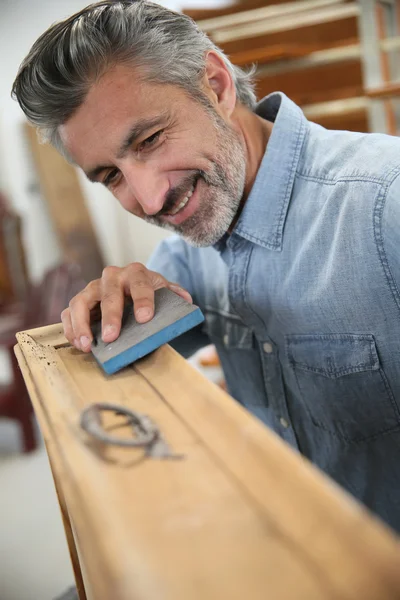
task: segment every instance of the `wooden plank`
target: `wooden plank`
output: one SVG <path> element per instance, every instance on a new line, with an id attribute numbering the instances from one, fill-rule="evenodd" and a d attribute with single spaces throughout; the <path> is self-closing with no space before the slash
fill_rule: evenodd
<path id="1" fill-rule="evenodd" d="M 265 6 L 228 15 L 204 20 L 199 20 L 197 23 L 202 30 L 208 33 L 218 30 L 245 24 L 257 22 L 261 19 L 276 19 L 291 15 L 297 16 L 302 13 L 322 7 L 342 4 L 347 0 L 300 0 L 279 5 Z"/>
<path id="2" fill-rule="evenodd" d="M 320 23 L 318 26 L 312 25 L 275 32 L 271 32 L 258 36 L 249 35 L 246 39 L 237 39 L 217 44 L 223 49 L 226 54 L 230 55 L 243 50 L 250 50 L 268 46 L 293 44 L 302 45 L 309 45 L 319 49 L 329 48 L 334 45 L 343 44 L 349 39 L 358 39 L 358 27 L 357 18 L 353 16 L 339 21 Z"/>
<path id="3" fill-rule="evenodd" d="M 356 3 L 346 5 L 330 6 L 313 11 L 301 13 L 295 17 L 290 15 L 277 19 L 262 19 L 258 22 L 246 24 L 229 28 L 216 30 L 211 33 L 211 37 L 216 44 L 222 44 L 248 38 L 266 35 L 291 30 L 297 30 L 303 27 L 318 26 L 321 24 L 341 21 L 349 18 L 356 17 L 360 14 L 360 8 Z"/>
<path id="4" fill-rule="evenodd" d="M 367 133 L 370 131 L 369 126 L 367 110 L 365 109 L 359 109 L 361 110 L 350 111 L 337 114 L 336 113 L 317 115 L 310 120 L 328 129 L 337 130 L 341 130 L 357 132 L 363 132 Z"/>
<path id="5" fill-rule="evenodd" d="M 385 132 L 392 135 L 396 135 L 397 129 L 396 116 L 393 103 L 392 98 L 388 98 L 384 100 L 384 103 L 387 127 Z M 377 4 L 376 15 L 379 38 L 379 42 L 385 38 L 386 29 L 385 18 L 385 7 L 381 4 Z M 380 49 L 380 58 L 383 81 L 387 84 L 391 82 L 390 68 L 388 55 L 386 54 Z"/>
<path id="6" fill-rule="evenodd" d="M 83 195 L 75 169 L 49 144 L 41 144 L 38 139 L 36 131 L 33 127 L 26 125 L 26 132 L 32 154 L 38 173 L 41 188 L 57 233 L 64 261 L 79 264 L 81 268 L 83 279 L 88 282 L 101 276 L 104 263 L 96 236 Z"/>
<path id="7" fill-rule="evenodd" d="M 288 48 L 286 56 L 290 59 L 283 60 L 279 58 L 275 63 L 259 67 L 257 71 L 257 76 L 263 76 L 281 73 L 285 73 L 338 63 L 342 63 L 361 60 L 362 56 L 362 49 L 359 43 L 352 43 L 354 40 L 344 40 L 342 45 L 322 50 L 316 50 L 312 48 L 298 45 L 297 50 L 298 54 L 296 58 L 290 57 L 290 44 L 282 48 Z M 380 44 L 381 50 L 386 53 L 391 52 L 396 49 L 400 49 L 400 36 L 382 40 Z M 247 51 L 248 63 L 259 60 L 263 64 L 263 50 L 268 57 L 268 48 L 262 49 Z M 239 60 L 245 55 L 245 53 L 238 53 Z M 235 55 L 231 55 L 231 59 L 237 64 L 235 60 Z M 294 47 L 293 56 L 297 48 Z M 241 64 L 246 64 L 243 59 Z"/>
<path id="8" fill-rule="evenodd" d="M 287 62 L 293 62 L 299 57 L 303 57 L 309 55 L 312 51 L 309 46 L 294 44 L 279 45 L 269 46 L 255 49 L 245 50 L 230 55 L 230 59 L 236 66 L 243 66 L 250 65 L 254 63 L 262 64 L 269 63 L 275 63 L 281 61 L 284 66 Z"/>
<path id="9" fill-rule="evenodd" d="M 364 96 L 344 99 L 304 106 L 303 111 L 308 119 L 329 129 L 342 130 L 346 130 L 358 132 L 368 132 L 369 130 L 367 107 L 368 101 Z"/>
<path id="10" fill-rule="evenodd" d="M 47 447 L 57 471 L 85 573 L 85 585 L 88 596 L 101 600 L 154 600 L 199 600 L 284 598 L 288 600 L 393 600 L 400 595 L 399 540 L 393 533 L 298 455 L 221 390 L 209 382 L 167 345 L 113 377 L 106 378 L 91 355 L 85 355 L 68 346 L 59 325 L 17 334 L 24 360 L 20 364 L 25 377 L 34 383 L 33 399 L 41 426 L 50 440 Z M 148 414 L 174 452 L 184 456 L 178 460 L 144 458 L 142 451 L 105 446 L 88 438 L 79 425 L 81 411 L 92 402 L 111 402 Z M 107 424 L 115 430 L 121 417 L 112 417 Z"/>
<path id="11" fill-rule="evenodd" d="M 392 83 L 388 83 L 378 88 L 367 88 L 365 91 L 365 95 L 370 98 L 377 99 L 392 98 L 400 95 L 400 82 L 394 82 Z"/>
<path id="12" fill-rule="evenodd" d="M 320 118 L 324 116 L 343 115 L 352 112 L 356 112 L 367 109 L 367 99 L 364 97 L 358 97 L 356 98 L 349 98 L 342 100 L 321 103 L 312 105 L 304 106 L 303 111 L 306 117 L 310 119 Z"/>
<path id="13" fill-rule="evenodd" d="M 295 102 L 301 106 L 316 103 L 359 96 L 363 96 L 363 85 L 361 65 L 359 61 L 348 62 L 343 65 L 336 63 L 328 65 L 291 73 L 279 73 L 256 80 L 256 95 L 261 98 L 273 91 L 278 90 L 284 92 Z"/>
<path id="14" fill-rule="evenodd" d="M 52 450 L 52 436 L 43 413 L 35 385 L 24 356 L 20 347 L 16 344 L 14 351 L 20 367 L 24 374 L 24 379 L 30 396 L 34 403 L 36 414 L 40 421 L 41 427 L 41 431 L 46 447 L 59 505 L 73 570 L 78 593 L 80 600 L 86 600 L 85 587 L 77 549 L 70 519 L 62 488 L 61 481 L 63 477 L 62 464 L 58 459 L 57 453 Z"/>
<path id="15" fill-rule="evenodd" d="M 233 14 L 237 12 L 241 12 L 249 8 L 256 8 L 269 5 L 284 4 L 292 0 L 236 0 L 236 2 L 232 1 L 232 4 L 224 7 L 218 8 L 203 9 L 199 8 L 187 8 L 182 10 L 183 13 L 197 21 L 216 18 L 227 15 Z"/>

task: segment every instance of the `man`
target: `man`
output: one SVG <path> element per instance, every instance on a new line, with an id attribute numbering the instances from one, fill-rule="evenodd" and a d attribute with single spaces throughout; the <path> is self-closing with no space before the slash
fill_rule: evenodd
<path id="1" fill-rule="evenodd" d="M 163 241 L 147 267 L 135 263 L 123 268 L 107 267 L 101 279 L 90 283 L 62 314 L 66 337 L 85 353 L 91 349 L 90 310 L 101 301 L 104 340 L 110 342 L 118 337 L 124 296 L 133 296 L 137 321 L 145 322 L 152 318 L 154 290 L 165 286 L 199 305 L 205 314 L 205 325 L 176 341 L 177 348 L 187 355 L 210 341 L 216 345 L 231 394 L 287 441 L 393 526 L 400 530 L 400 503 L 396 489 L 400 480 L 400 372 L 399 355 L 400 321 L 399 201 L 400 141 L 389 136 L 330 131 L 307 121 L 300 109 L 282 94 L 275 92 L 256 105 L 250 75 L 233 66 L 189 18 L 146 1 L 103 1 L 50 28 L 35 44 L 17 76 L 13 91 L 29 120 L 40 128 L 44 136 L 92 179 L 107 186 L 126 210 L 139 217 L 180 234 Z"/>

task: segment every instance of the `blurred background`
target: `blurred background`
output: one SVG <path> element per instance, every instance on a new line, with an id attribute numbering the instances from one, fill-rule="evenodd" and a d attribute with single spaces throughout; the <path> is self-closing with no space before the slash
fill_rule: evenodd
<path id="1" fill-rule="evenodd" d="M 46 454 L 12 350 L 16 331 L 58 321 L 60 312 L 84 282 L 99 276 L 104 265 L 122 266 L 133 261 L 146 262 L 158 242 L 167 234 L 128 215 L 103 187 L 91 184 L 51 148 L 39 144 L 34 130 L 28 127 L 18 105 L 10 97 L 10 90 L 19 66 L 37 37 L 51 24 L 83 8 L 89 2 L 78 0 L 0 0 L 0 216 L 0 600 L 51 600 L 73 583 L 73 576 Z M 308 118 L 328 128 L 382 132 L 397 136 L 399 119 L 399 24 L 397 0 L 298 0 L 294 2 L 285 0 L 169 0 L 159 4 L 189 13 L 237 65 L 257 64 L 257 93 L 260 98 L 273 91 L 283 91 L 302 107 Z M 218 382 L 221 376 L 217 358 L 211 350 L 197 365 Z"/>

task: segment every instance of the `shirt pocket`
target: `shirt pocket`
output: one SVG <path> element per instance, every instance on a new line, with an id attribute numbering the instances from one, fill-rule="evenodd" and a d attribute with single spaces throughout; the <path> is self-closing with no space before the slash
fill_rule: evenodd
<path id="1" fill-rule="evenodd" d="M 370 334 L 314 334 L 310 335 L 286 335 L 286 350 L 288 359 L 297 381 L 301 399 L 314 425 L 346 441 L 362 441 L 397 428 L 400 422 L 399 411 L 379 359 L 374 337 Z"/>

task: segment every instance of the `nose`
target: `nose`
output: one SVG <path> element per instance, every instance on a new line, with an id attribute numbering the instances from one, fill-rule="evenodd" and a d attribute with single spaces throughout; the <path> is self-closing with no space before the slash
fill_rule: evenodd
<path id="1" fill-rule="evenodd" d="M 126 166 L 123 174 L 130 193 L 131 193 L 146 215 L 151 216 L 157 214 L 163 207 L 169 187 L 169 181 L 166 173 L 163 173 L 153 165 L 142 163 L 134 165 L 131 164 Z"/>

